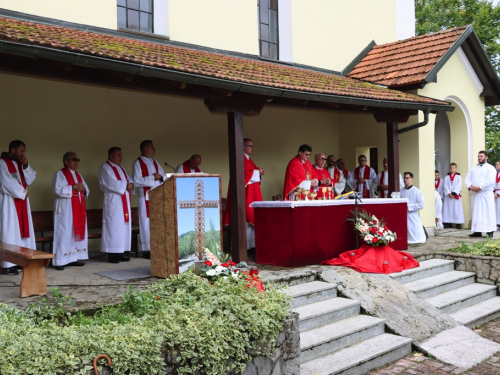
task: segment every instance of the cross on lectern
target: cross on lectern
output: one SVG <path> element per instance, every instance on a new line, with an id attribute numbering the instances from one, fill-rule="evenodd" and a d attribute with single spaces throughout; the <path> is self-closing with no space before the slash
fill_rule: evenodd
<path id="1" fill-rule="evenodd" d="M 204 200 L 204 189 L 203 182 L 200 178 L 195 181 L 195 200 L 182 200 L 178 202 L 180 209 L 195 208 L 195 250 L 197 255 L 200 260 L 203 258 L 203 252 L 205 241 L 205 215 L 204 208 L 217 208 L 219 205 L 219 201 L 215 200 Z"/>

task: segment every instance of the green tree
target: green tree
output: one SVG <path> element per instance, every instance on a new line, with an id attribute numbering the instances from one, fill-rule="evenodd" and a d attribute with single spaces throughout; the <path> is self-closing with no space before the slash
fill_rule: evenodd
<path id="1" fill-rule="evenodd" d="M 432 32 L 468 25 L 473 26 L 483 46 L 498 74 L 500 70 L 500 5 L 493 5 L 492 0 L 415 0 L 416 22 L 416 34 L 421 35 Z M 486 144 L 485 149 L 490 153 L 490 161 L 500 160 L 500 106 L 486 108 L 485 121 Z"/>

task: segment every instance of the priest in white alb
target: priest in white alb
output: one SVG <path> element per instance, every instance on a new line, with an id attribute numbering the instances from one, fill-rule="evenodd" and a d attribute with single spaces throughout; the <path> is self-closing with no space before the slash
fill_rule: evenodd
<path id="1" fill-rule="evenodd" d="M 27 187 L 33 183 L 36 177 L 36 173 L 29 164 L 25 156 L 26 148 L 25 144 L 19 140 L 10 142 L 8 152 L 2 152 L 0 163 L 0 241 L 19 246 L 35 249 L 36 245 L 33 227 Z M 15 264 L 4 261 L 0 261 L 1 273 L 8 275 L 16 275 L 20 272 L 15 268 Z"/>
<path id="2" fill-rule="evenodd" d="M 404 180 L 405 186 L 401 191 L 401 198 L 406 198 L 409 200 L 408 205 L 408 244 L 417 244 L 426 242 L 426 236 L 418 211 L 424 208 L 424 198 L 422 192 L 417 188 L 413 186 L 413 174 L 410 172 L 404 172 Z"/>
<path id="3" fill-rule="evenodd" d="M 494 194 L 496 213 L 496 221 L 497 227 L 500 227 L 500 161 L 497 161 L 495 166 L 496 170 L 495 182 L 494 189 Z"/>
<path id="4" fill-rule="evenodd" d="M 54 256 L 53 263 L 55 270 L 64 270 L 65 266 L 84 266 L 85 263 L 77 261 L 88 259 L 88 239 L 86 209 L 86 201 L 89 195 L 89 189 L 83 178 L 77 171 L 80 160 L 77 156 L 75 152 L 70 151 L 65 153 L 63 157 L 64 167 L 53 175 L 52 180 L 52 191 L 55 196 L 54 213 L 54 229 L 53 250 Z"/>
<path id="5" fill-rule="evenodd" d="M 122 150 L 118 147 L 111 147 L 108 152 L 108 159 L 101 167 L 98 174 L 100 188 L 104 195 L 101 246 L 101 252 L 108 254 L 108 262 L 113 263 L 118 263 L 121 261 L 128 261 L 131 259 L 122 254 L 131 250 L 132 215 L 130 195 L 135 193 L 132 179 L 121 165 L 122 157 Z"/>
<path id="6" fill-rule="evenodd" d="M 389 173 L 388 169 L 389 163 L 387 157 L 383 159 L 383 164 L 384 170 L 377 175 L 375 186 L 378 193 L 378 198 L 390 198 L 389 193 Z M 404 182 L 402 177 L 399 172 L 399 186 L 401 190 L 404 186 Z"/>
<path id="7" fill-rule="evenodd" d="M 149 213 L 149 190 L 153 189 L 163 184 L 165 173 L 161 166 L 153 157 L 155 154 L 155 148 L 152 140 L 146 140 L 140 143 L 141 154 L 132 166 L 132 181 L 135 187 L 138 188 L 138 207 L 139 221 L 140 239 L 139 248 L 143 253 L 143 258 L 150 259 L 150 236 Z"/>
<path id="8" fill-rule="evenodd" d="M 485 151 L 478 152 L 478 164 L 469 171 L 465 180 L 465 185 L 471 193 L 471 202 L 472 220 L 471 231 L 473 232 L 469 237 L 481 237 L 484 232 L 491 238 L 493 237 L 493 232 L 497 229 L 494 196 L 494 189 L 496 174 L 495 167 L 487 163 L 488 156 Z"/>
<path id="9" fill-rule="evenodd" d="M 327 170 L 331 178 L 334 183 L 334 197 L 338 196 L 342 194 L 346 186 L 346 179 L 344 173 L 337 168 L 335 159 L 334 155 L 329 155 L 326 160 L 327 166 Z M 348 174 L 348 172 L 345 173 Z"/>
<path id="10" fill-rule="evenodd" d="M 444 178 L 443 197 L 444 195 L 442 215 L 444 228 L 451 228 L 452 224 L 456 224 L 456 229 L 462 229 L 461 223 L 464 223 L 464 216 L 461 192 L 462 184 L 462 180 L 460 175 L 457 171 L 457 163 L 450 163 L 450 173 Z"/>
<path id="11" fill-rule="evenodd" d="M 351 185 L 356 187 L 356 191 L 361 194 L 361 198 L 374 198 L 374 189 L 376 182 L 376 174 L 375 170 L 367 165 L 367 159 L 365 155 L 360 155 L 358 158 L 358 162 L 359 166 L 355 169 L 351 175 Z"/>

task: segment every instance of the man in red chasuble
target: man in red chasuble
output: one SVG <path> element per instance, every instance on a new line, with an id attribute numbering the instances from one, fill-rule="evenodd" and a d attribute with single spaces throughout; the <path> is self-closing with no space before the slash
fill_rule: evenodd
<path id="1" fill-rule="evenodd" d="M 318 180 L 314 177 L 312 164 L 308 160 L 312 152 L 312 148 L 308 144 L 304 144 L 299 147 L 298 155 L 293 158 L 289 163 L 287 167 L 284 184 L 283 197 L 286 200 L 294 200 L 295 198 L 293 192 L 298 188 L 309 188 L 318 186 Z"/>
<path id="2" fill-rule="evenodd" d="M 361 194 L 361 198 L 370 198 L 374 196 L 373 190 L 375 186 L 376 182 L 376 173 L 370 166 L 366 165 L 367 161 L 365 154 L 358 157 L 358 162 L 359 166 L 353 171 L 351 178 L 351 185 L 356 186 L 356 191 Z"/>
<path id="3" fill-rule="evenodd" d="M 9 152 L 2 152 L 0 164 L 0 241 L 19 246 L 35 249 L 36 246 L 29 201 L 27 187 L 33 183 L 36 177 L 36 173 L 29 164 L 25 156 L 26 148 L 25 144 L 21 140 L 16 140 L 9 143 Z M 8 275 L 16 275 L 20 272 L 15 268 L 15 264 L 4 261 L 0 261 L 1 273 Z"/>
<path id="4" fill-rule="evenodd" d="M 187 160 L 176 167 L 175 172 L 181 174 L 186 173 L 203 173 L 199 167 L 201 164 L 202 160 L 200 155 L 196 154 L 194 154 Z"/>
<path id="5" fill-rule="evenodd" d="M 319 153 L 315 155 L 315 165 L 313 166 L 314 176 L 318 181 L 318 186 L 313 189 L 317 193 L 316 200 L 321 199 L 325 196 L 329 197 L 328 191 L 324 194 L 322 190 L 323 187 L 327 188 L 328 187 L 334 187 L 335 185 L 334 181 L 330 177 L 328 170 L 324 166 L 327 159 L 323 153 Z"/>
<path id="6" fill-rule="evenodd" d="M 254 226 L 255 222 L 254 217 L 254 208 L 249 206 L 252 202 L 263 200 L 260 186 L 261 182 L 261 176 L 265 175 L 266 171 L 262 168 L 257 167 L 251 158 L 254 149 L 254 145 L 252 140 L 248 138 L 244 138 L 243 142 L 244 162 L 245 186 L 246 227 L 247 229 L 247 249 L 255 248 L 255 233 Z M 230 210 L 231 212 L 230 201 L 230 183 L 228 189 L 226 204 L 223 220 L 224 225 L 230 225 L 231 221 Z"/>

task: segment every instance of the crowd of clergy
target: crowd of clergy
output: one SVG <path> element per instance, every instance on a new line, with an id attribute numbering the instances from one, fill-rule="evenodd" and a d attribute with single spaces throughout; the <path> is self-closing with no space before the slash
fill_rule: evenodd
<path id="1" fill-rule="evenodd" d="M 109 263 L 117 263 L 131 260 L 124 254 L 131 249 L 132 220 L 131 215 L 131 195 L 138 193 L 138 208 L 140 237 L 139 248 L 145 258 L 149 258 L 150 243 L 148 191 L 162 185 L 166 175 L 159 162 L 154 159 L 155 148 L 151 139 L 140 143 L 140 155 L 133 163 L 130 176 L 122 165 L 122 150 L 118 147 L 111 147 L 108 152 L 108 159 L 100 168 L 98 174 L 100 188 L 104 194 L 101 246 L 101 252 L 107 254 Z M 313 149 L 306 144 L 299 146 L 298 154 L 287 164 L 282 199 L 295 200 L 306 191 L 315 193 L 313 199 L 334 198 L 354 190 L 360 198 L 389 198 L 389 161 L 385 157 L 383 161 L 384 170 L 377 174 L 368 164 L 366 156 L 360 155 L 358 159 L 359 166 L 352 171 L 347 170 L 343 159 L 321 153 L 315 153 L 314 165 L 309 162 Z M 80 160 L 76 152 L 68 151 L 62 156 L 63 167 L 52 176 L 52 192 L 54 196 L 54 214 L 53 265 L 56 270 L 63 271 L 67 266 L 80 267 L 86 265 L 82 261 L 88 258 L 88 244 L 85 200 L 89 198 L 89 188 L 81 174 L 77 171 Z M 1 153 L 0 162 L 0 241 L 19 246 L 35 249 L 36 245 L 29 200 L 28 187 L 37 177 L 26 157 L 26 146 L 20 139 L 9 143 L 9 151 Z M 464 182 L 471 194 L 472 214 L 471 236 L 491 235 L 500 222 L 500 200 L 497 193 L 500 189 L 500 162 L 496 162 L 496 169 L 487 163 L 487 154 L 482 150 L 478 155 L 478 165 L 469 171 Z M 464 223 L 461 190 L 461 177 L 456 171 L 458 166 L 452 162 L 449 173 L 443 181 L 436 170 L 436 223 L 449 227 L 454 224 L 459 228 Z M 246 209 L 247 249 L 255 248 L 254 213 L 251 203 L 263 200 L 260 185 L 266 171 L 255 164 L 251 158 L 254 150 L 252 139 L 244 138 L 243 143 Z M 404 171 L 404 178 L 399 174 L 400 196 L 408 199 L 408 243 L 425 243 L 427 235 L 417 212 L 425 207 L 423 193 L 413 185 L 413 173 Z M 175 168 L 175 173 L 203 173 L 200 168 L 201 156 L 196 154 Z M 14 275 L 19 273 L 20 267 L 5 261 L 0 261 L 2 274 Z M 231 224 L 229 188 L 223 220 L 224 225 Z"/>

